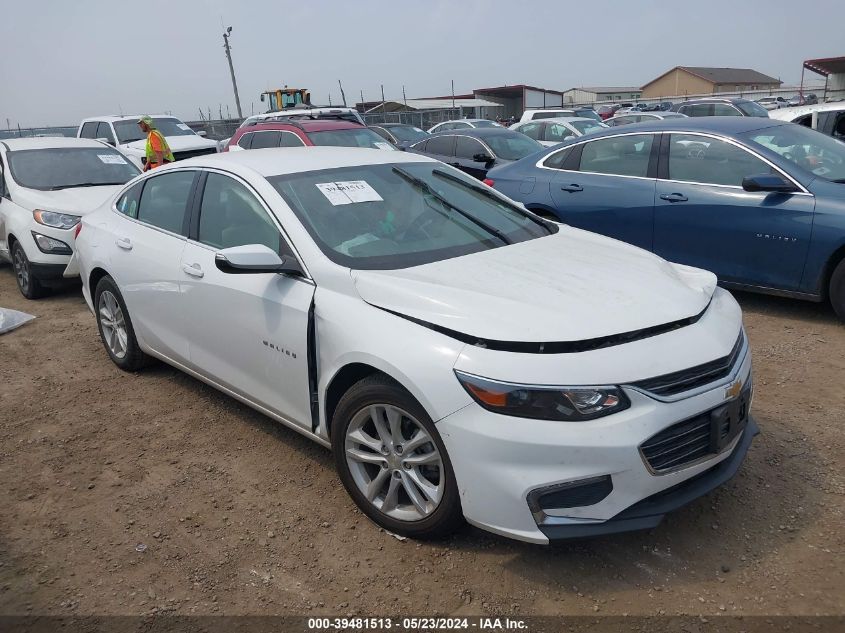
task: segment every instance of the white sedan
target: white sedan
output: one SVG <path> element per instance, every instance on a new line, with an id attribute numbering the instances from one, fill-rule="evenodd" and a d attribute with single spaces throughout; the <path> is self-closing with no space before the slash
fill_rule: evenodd
<path id="1" fill-rule="evenodd" d="M 630 245 L 543 219 L 457 170 L 419 155 L 375 150 L 315 147 L 304 153 L 268 149 L 191 159 L 144 174 L 95 214 L 85 217 L 77 242 L 86 301 L 95 314 L 106 352 L 118 367 L 134 372 L 154 357 L 187 372 L 332 450 L 341 481 L 365 515 L 394 533 L 421 538 L 447 534 L 466 521 L 493 532 L 534 543 L 656 526 L 664 514 L 720 485 L 738 470 L 757 428 L 749 415 L 752 364 L 738 305 L 709 272 L 670 263 Z"/>
<path id="2" fill-rule="evenodd" d="M 575 138 L 605 129 L 608 125 L 595 119 L 584 117 L 561 117 L 521 122 L 512 125 L 509 129 L 519 132 L 539 142 L 547 148 Z"/>
<path id="3" fill-rule="evenodd" d="M 54 138 L 23 138 L 0 141 L 0 260 L 12 262 L 18 288 L 26 298 L 35 299 L 44 295 L 50 287 L 61 285 L 79 274 L 73 258 L 73 234 L 81 217 L 111 199 L 121 186 L 141 172 L 127 157 L 105 143 L 93 140 L 58 137 Z"/>

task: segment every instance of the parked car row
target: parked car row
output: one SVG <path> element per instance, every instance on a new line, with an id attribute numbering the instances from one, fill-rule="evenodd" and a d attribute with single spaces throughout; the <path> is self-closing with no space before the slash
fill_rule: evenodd
<path id="1" fill-rule="evenodd" d="M 758 430 L 751 415 L 751 356 L 738 305 L 721 284 L 817 300 L 827 297 L 845 320 L 845 144 L 802 126 L 753 116 L 671 116 L 606 128 L 593 118 L 532 117 L 530 133 L 481 124 L 420 134 L 401 152 L 371 128 L 322 113 L 249 122 L 237 130 L 226 152 L 183 160 L 144 173 L 105 141 L 78 139 L 31 139 L 0 142 L 0 257 L 11 260 L 22 293 L 44 262 L 61 279 L 78 274 L 108 357 L 122 370 L 138 371 L 153 359 L 165 361 L 332 450 L 341 481 L 362 512 L 390 532 L 420 538 L 447 534 L 465 521 L 499 534 L 535 543 L 654 527 L 665 514 L 714 489 L 737 472 Z M 555 144 L 556 126 L 582 134 Z M 61 151 L 87 152 L 84 159 L 62 160 Z"/>

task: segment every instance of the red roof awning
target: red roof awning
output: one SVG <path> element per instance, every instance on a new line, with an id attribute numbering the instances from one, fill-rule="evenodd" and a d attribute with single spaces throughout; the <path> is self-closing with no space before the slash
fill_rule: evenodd
<path id="1" fill-rule="evenodd" d="M 804 68 L 811 71 L 826 77 L 832 74 L 840 74 L 845 73 L 845 57 L 835 57 L 833 58 L 825 58 L 809 60 L 804 61 Z"/>

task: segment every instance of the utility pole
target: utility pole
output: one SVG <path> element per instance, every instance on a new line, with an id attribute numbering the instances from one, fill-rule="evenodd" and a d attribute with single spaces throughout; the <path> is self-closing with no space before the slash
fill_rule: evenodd
<path id="1" fill-rule="evenodd" d="M 341 82 L 338 78 L 338 82 L 340 90 L 343 103 L 343 104 L 346 108 L 347 104 L 344 91 Z"/>
<path id="2" fill-rule="evenodd" d="M 407 100 L 405 91 L 405 87 L 404 85 L 402 86 L 403 100 L 404 104 L 407 110 Z"/>
<path id="3" fill-rule="evenodd" d="M 232 29 L 230 25 L 223 34 L 225 51 L 227 58 L 231 76 L 237 110 L 239 119 L 243 118 L 239 97 L 237 85 L 234 71 L 229 42 L 229 39 Z"/>
<path id="4" fill-rule="evenodd" d="M 384 91 L 383 84 L 381 84 L 382 104 L 382 113 L 385 113 L 386 107 Z"/>

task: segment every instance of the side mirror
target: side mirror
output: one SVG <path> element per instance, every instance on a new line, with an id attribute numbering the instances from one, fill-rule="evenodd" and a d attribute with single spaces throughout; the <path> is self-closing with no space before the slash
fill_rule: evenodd
<path id="1" fill-rule="evenodd" d="M 105 137 L 101 137 L 96 139 L 98 141 L 109 144 L 109 145 L 113 146 L 116 144 L 110 139 Z"/>
<path id="2" fill-rule="evenodd" d="M 777 174 L 758 174 L 745 177 L 742 182 L 742 186 L 745 191 L 752 192 L 765 192 L 792 193 L 800 190 L 792 183 L 787 181 Z"/>
<path id="3" fill-rule="evenodd" d="M 302 275 L 303 271 L 296 259 L 292 257 L 281 257 L 273 250 L 262 244 L 252 244 L 228 248 L 217 252 L 215 256 L 215 264 L 221 272 L 232 274 L 246 274 L 269 273 Z"/>
<path id="4" fill-rule="evenodd" d="M 197 131 L 196 134 L 201 137 L 205 137 L 207 136 L 207 132 L 204 130 L 199 130 L 201 131 Z"/>
<path id="5" fill-rule="evenodd" d="M 260 101 L 263 102 L 265 101 L 265 95 L 263 92 L 260 96 Z"/>
<path id="6" fill-rule="evenodd" d="M 473 160 L 476 162 L 480 162 L 484 163 L 488 165 L 492 164 L 495 160 L 495 159 L 485 153 L 478 153 L 473 156 Z"/>

